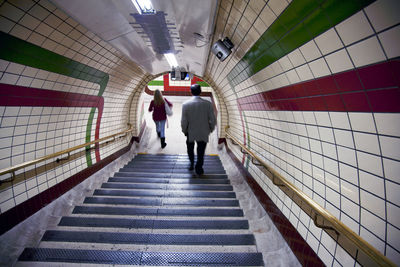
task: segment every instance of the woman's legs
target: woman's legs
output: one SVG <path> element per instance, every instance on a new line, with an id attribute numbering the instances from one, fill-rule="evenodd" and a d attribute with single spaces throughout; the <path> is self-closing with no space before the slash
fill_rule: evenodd
<path id="1" fill-rule="evenodd" d="M 160 133 L 161 142 L 161 146 L 163 149 L 166 145 L 165 140 L 165 126 L 166 120 L 162 120 L 164 121 L 155 121 L 156 127 L 157 134 L 158 133 Z"/>
<path id="2" fill-rule="evenodd" d="M 160 137 L 164 138 L 165 136 L 165 126 L 166 120 L 162 121 L 154 121 L 156 126 L 156 131 L 158 135 L 158 137 Z"/>

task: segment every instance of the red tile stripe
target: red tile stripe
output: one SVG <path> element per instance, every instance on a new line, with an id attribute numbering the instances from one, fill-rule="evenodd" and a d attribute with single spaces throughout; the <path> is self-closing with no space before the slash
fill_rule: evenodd
<path id="1" fill-rule="evenodd" d="M 312 111 L 336 111 L 359 112 L 400 112 L 400 60 L 392 60 L 344 72 L 284 87 L 238 99 L 241 110 L 265 110 Z"/>
<path id="2" fill-rule="evenodd" d="M 104 104 L 104 98 L 100 96 L 96 96 L 83 94 L 41 89 L 32 88 L 7 84 L 0 84 L 0 106 L 16 106 L 23 107 L 21 106 L 44 107 L 96 107 L 98 110 L 98 114 L 96 123 L 95 136 L 97 140 L 99 138 L 99 134 L 102 115 Z M 98 147 L 95 151 L 97 161 L 100 161 L 100 153 Z"/>
<path id="3" fill-rule="evenodd" d="M 163 76 L 164 88 L 164 92 L 168 91 L 181 92 L 189 92 L 190 94 L 190 86 L 170 86 L 169 83 L 169 74 L 164 74 Z M 196 84 L 198 80 L 199 81 L 203 81 L 203 80 L 195 76 L 191 79 L 191 85 Z"/>

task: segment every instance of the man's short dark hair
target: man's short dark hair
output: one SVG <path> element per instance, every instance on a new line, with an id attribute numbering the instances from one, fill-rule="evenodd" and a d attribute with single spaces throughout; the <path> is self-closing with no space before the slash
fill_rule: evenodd
<path id="1" fill-rule="evenodd" d="M 194 84 L 190 86 L 192 95 L 197 96 L 201 94 L 201 86 L 198 84 Z"/>

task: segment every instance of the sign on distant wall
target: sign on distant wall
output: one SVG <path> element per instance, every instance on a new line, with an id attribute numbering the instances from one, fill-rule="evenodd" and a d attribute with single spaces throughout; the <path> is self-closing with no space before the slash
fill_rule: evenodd
<path id="1" fill-rule="evenodd" d="M 201 79 L 195 76 L 190 80 L 176 81 L 172 81 L 169 76 L 169 74 L 165 74 L 162 76 L 160 76 L 153 80 L 148 83 L 148 88 L 153 91 L 159 89 L 157 90 L 164 91 L 171 91 L 190 92 L 190 86 L 193 84 L 200 84 L 202 87 L 202 91 L 206 92 L 207 91 L 211 91 L 211 89 L 209 85 Z"/>

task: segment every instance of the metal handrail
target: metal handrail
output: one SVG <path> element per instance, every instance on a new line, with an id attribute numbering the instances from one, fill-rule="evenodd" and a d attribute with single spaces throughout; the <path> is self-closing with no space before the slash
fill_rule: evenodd
<path id="1" fill-rule="evenodd" d="M 12 173 L 12 177 L 8 179 L 0 180 L 0 185 L 3 183 L 8 182 L 12 182 L 15 178 L 15 173 L 16 171 L 29 166 L 60 156 L 66 154 L 68 154 L 67 158 L 57 159 L 57 162 L 64 159 L 68 159 L 71 152 L 72 152 L 79 149 L 110 139 L 114 139 L 115 141 L 115 137 L 119 135 L 123 136 L 132 131 L 133 131 L 133 127 L 132 125 L 128 123 L 129 128 L 127 130 L 105 137 L 101 138 L 76 146 L 48 155 L 29 161 L 22 163 L 6 168 L 0 170 L 0 176 L 8 173 Z"/>
<path id="2" fill-rule="evenodd" d="M 371 265 L 371 261 L 372 259 L 376 266 L 397 266 L 385 256 L 339 220 L 328 211 L 322 207 L 311 198 L 298 188 L 286 179 L 254 153 L 241 143 L 231 134 L 228 131 L 229 126 L 225 126 L 225 131 L 226 137 L 232 139 L 230 140 L 240 146 L 241 152 L 247 154 L 252 158 L 252 163 L 255 159 L 259 164 L 254 164 L 263 168 L 269 173 L 269 177 L 273 182 L 276 185 L 283 189 L 284 188 L 288 190 L 291 194 L 286 193 L 293 201 L 296 195 L 300 200 L 301 203 L 304 203 L 312 209 L 311 214 L 313 214 L 312 218 L 316 226 L 328 231 L 331 230 L 335 233 L 337 242 L 339 242 L 339 238 L 344 243 L 343 237 L 352 243 L 358 250 L 353 252 L 357 255 L 355 260 L 363 261 L 360 263 L 366 263 L 363 265 Z M 318 223 L 317 218 L 319 215 L 320 216 L 329 223 L 330 226 Z M 359 252 L 363 252 L 363 255 Z"/>

